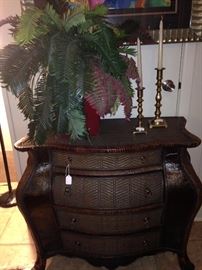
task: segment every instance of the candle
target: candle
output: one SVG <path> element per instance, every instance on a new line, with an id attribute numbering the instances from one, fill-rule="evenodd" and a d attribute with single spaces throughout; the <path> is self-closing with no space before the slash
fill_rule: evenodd
<path id="1" fill-rule="evenodd" d="M 158 69 L 162 69 L 163 67 L 163 23 L 162 19 L 161 19 L 159 27 L 159 39 L 158 54 Z"/>
<path id="2" fill-rule="evenodd" d="M 144 87 L 143 86 L 143 82 L 142 67 L 142 63 L 141 48 L 141 43 L 139 38 L 137 38 L 137 67 L 139 75 L 140 82 L 139 83 L 140 88 Z"/>

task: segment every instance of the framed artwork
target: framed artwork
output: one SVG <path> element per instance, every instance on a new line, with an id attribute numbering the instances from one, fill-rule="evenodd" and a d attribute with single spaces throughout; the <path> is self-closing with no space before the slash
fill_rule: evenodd
<path id="1" fill-rule="evenodd" d="M 139 0 L 106 0 L 102 3 L 107 6 L 109 10 L 109 18 L 113 23 L 121 25 L 127 21 L 134 21 L 138 27 L 148 29 L 157 29 L 159 26 L 159 21 L 162 16 L 164 23 L 164 28 L 189 28 L 190 23 L 191 13 L 192 0 Z"/>
<path id="2" fill-rule="evenodd" d="M 144 44 L 151 44 L 156 42 L 155 32 L 153 32 L 159 28 L 159 23 L 161 18 L 163 18 L 163 22 L 164 30 L 168 29 L 173 31 L 167 38 L 170 42 L 181 42 L 188 39 L 186 38 L 190 36 L 189 32 L 183 33 L 183 38 L 181 38 L 181 29 L 189 29 L 190 25 L 191 16 L 192 8 L 192 0 L 124 0 L 89 0 L 90 7 L 93 7 L 99 4 L 103 4 L 107 6 L 108 12 L 107 20 L 115 25 L 119 25 L 123 29 L 126 34 L 125 39 L 129 42 L 134 43 L 137 37 L 140 37 Z M 151 30 L 153 35 L 151 38 Z M 169 36 L 173 36 L 170 38 Z"/>

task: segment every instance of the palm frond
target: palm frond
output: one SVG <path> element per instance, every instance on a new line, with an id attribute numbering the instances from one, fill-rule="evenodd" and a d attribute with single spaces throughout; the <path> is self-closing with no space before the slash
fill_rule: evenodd
<path id="1" fill-rule="evenodd" d="M 33 116 L 32 127 L 34 139 L 38 144 L 40 144 L 44 142 L 44 135 L 45 133 L 45 138 L 46 136 L 54 131 L 54 127 L 55 115 L 52 90 L 51 84 L 52 83 L 47 80 L 47 72 L 43 71 L 36 85 L 34 98 L 33 100 L 34 112 Z"/>
<path id="2" fill-rule="evenodd" d="M 69 112 L 68 120 L 68 130 L 72 140 L 76 140 L 80 139 L 86 134 L 85 119 L 84 114 L 83 116 L 83 111 L 80 109 L 74 109 Z"/>
<path id="3" fill-rule="evenodd" d="M 127 67 L 120 55 L 118 50 L 117 49 L 118 45 L 112 30 L 103 25 L 97 30 L 93 33 L 92 34 L 88 33 L 83 37 L 84 41 L 83 44 L 87 46 L 92 52 L 92 54 L 99 56 L 100 61 L 101 59 L 102 66 L 107 73 L 112 74 L 117 78 L 120 78 L 123 73 L 125 73 L 126 67 Z"/>
<path id="4" fill-rule="evenodd" d="M 16 35 L 15 34 L 15 39 L 18 44 L 23 45 L 33 43 L 34 40 L 39 38 L 42 34 L 43 35 L 47 34 L 48 30 L 46 26 L 47 25 L 40 24 L 40 28 L 39 25 L 39 23 L 41 18 L 44 14 L 43 11 L 35 7 L 33 7 L 28 9 L 23 13 L 20 19 L 20 22 L 18 26 L 18 31 Z"/>
<path id="5" fill-rule="evenodd" d="M 30 69 L 30 60 L 29 62 L 30 56 L 25 49 L 16 45 L 7 45 L 5 48 L 0 51 L 0 63 L 1 81 L 6 88 L 10 90 L 15 96 L 19 96 L 19 95 L 22 91 L 28 87 L 29 76 L 28 69 L 29 67 Z"/>
<path id="6" fill-rule="evenodd" d="M 33 100 L 33 92 L 31 88 L 29 87 L 26 88 L 28 89 L 24 89 L 24 90 L 19 96 L 18 108 L 19 108 L 24 115 L 26 120 L 27 119 L 32 120 L 33 118 L 34 113 Z"/>
<path id="7" fill-rule="evenodd" d="M 122 81 L 115 78 L 111 75 L 104 72 L 99 66 L 93 65 L 92 78 L 94 82 L 94 87 L 88 91 L 85 95 L 86 99 L 89 103 L 97 112 L 101 117 L 108 113 L 112 113 L 112 108 L 115 109 L 115 105 L 117 101 L 118 96 L 120 103 L 124 106 L 124 110 L 126 119 L 130 118 L 132 107 L 132 94 L 131 89 L 132 91 L 131 85 L 126 76 L 122 76 Z"/>
<path id="8" fill-rule="evenodd" d="M 64 23 L 63 22 L 65 30 L 67 32 L 74 27 L 79 26 L 79 25 L 84 23 L 86 22 L 85 15 L 82 10 L 79 9 L 77 12 L 77 10 L 72 13 L 71 15 L 67 16 L 65 16 Z"/>
<path id="9" fill-rule="evenodd" d="M 36 45 L 32 45 L 28 47 L 22 47 L 14 44 L 10 44 L 3 48 L 0 52 L 0 70 L 1 80 L 5 87 L 11 90 L 11 91 L 15 96 L 19 96 L 24 89 L 26 89 L 29 84 L 32 77 L 36 75 L 41 65 L 43 65 L 44 59 L 46 56 L 46 48 L 42 47 L 42 42 Z"/>
<path id="10" fill-rule="evenodd" d="M 111 108 L 113 107 L 116 100 L 116 91 L 114 90 L 113 85 L 114 81 L 112 79 L 113 77 L 103 71 L 99 66 L 95 64 L 91 64 L 92 66 L 92 71 L 91 78 L 93 81 L 93 87 L 89 89 L 88 90 L 85 95 L 85 98 L 88 102 L 96 111 L 102 118 L 106 113 L 111 113 Z"/>
<path id="11" fill-rule="evenodd" d="M 4 25 L 9 24 L 13 27 L 15 28 L 19 22 L 19 16 L 15 15 L 17 16 L 10 16 L 2 20 L 0 20 L 0 27 Z"/>
<path id="12" fill-rule="evenodd" d="M 47 4 L 44 10 L 44 13 L 42 17 L 41 18 L 42 23 L 46 25 L 49 29 L 53 29 L 54 25 L 58 30 L 61 30 L 63 26 L 63 23 L 59 15 L 55 10 L 52 5 Z"/>
<path id="13" fill-rule="evenodd" d="M 96 20 L 99 18 L 102 18 L 107 15 L 108 11 L 108 8 L 106 6 L 102 5 L 97 5 L 94 9 L 88 10 L 86 13 L 86 15 L 89 19 L 89 17 L 93 18 L 92 17 Z"/>

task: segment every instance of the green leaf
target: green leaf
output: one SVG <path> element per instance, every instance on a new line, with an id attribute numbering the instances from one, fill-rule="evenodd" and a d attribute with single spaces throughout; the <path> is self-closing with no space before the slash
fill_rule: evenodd
<path id="1" fill-rule="evenodd" d="M 45 12 L 42 17 L 41 19 L 44 24 L 48 25 L 48 28 L 51 30 L 54 26 L 60 30 L 62 29 L 63 25 L 62 20 L 59 15 L 55 10 L 52 5 L 47 4 L 44 11 Z"/>
<path id="2" fill-rule="evenodd" d="M 63 25 L 64 24 L 65 31 L 67 32 L 74 27 L 79 26 L 81 24 L 85 23 L 86 21 L 84 13 L 80 11 L 78 13 L 77 11 L 73 13 L 69 16 L 65 17 L 64 21 Z"/>
<path id="3" fill-rule="evenodd" d="M 34 46 L 32 44 L 28 47 L 22 47 L 14 44 L 10 44 L 3 48 L 0 52 L 0 74 L 2 83 L 16 96 L 19 96 L 27 87 L 32 79 L 38 72 L 46 55 L 46 48 L 42 47 L 43 41 Z"/>
<path id="4" fill-rule="evenodd" d="M 92 34 L 88 33 L 83 36 L 83 46 L 86 46 L 91 52 L 94 56 L 95 59 L 96 55 L 101 61 L 102 68 L 108 73 L 113 75 L 114 77 L 119 78 L 125 73 L 126 69 L 126 65 L 122 59 L 119 53 L 117 41 L 116 37 L 114 35 L 112 30 L 108 28 L 104 25 L 100 25 L 100 28 L 93 33 Z"/>
<path id="5" fill-rule="evenodd" d="M 41 74 L 35 88 L 34 105 L 33 103 L 34 108 L 34 112 L 32 124 L 32 131 L 34 131 L 34 135 L 33 135 L 36 142 L 40 144 L 44 142 L 44 138 L 46 138 L 48 134 L 53 132 L 54 130 L 55 114 L 54 106 L 52 89 L 51 84 L 51 82 L 47 76 L 47 72 L 44 70 Z"/>
<path id="6" fill-rule="evenodd" d="M 27 119 L 32 120 L 33 118 L 34 113 L 33 106 L 33 94 L 32 89 L 29 88 L 31 87 L 27 87 L 20 95 L 19 98 L 18 107 L 24 115 L 26 120 Z"/>
<path id="7" fill-rule="evenodd" d="M 88 15 L 92 15 L 96 17 L 98 16 L 102 17 L 106 15 L 107 15 L 108 11 L 108 8 L 106 6 L 102 5 L 97 5 L 95 8 L 89 11 L 88 10 L 86 14 Z"/>
<path id="8" fill-rule="evenodd" d="M 23 45 L 31 43 L 36 39 L 37 39 L 42 35 L 43 35 L 47 34 L 48 30 L 46 26 L 47 25 L 42 25 L 41 23 L 39 28 L 39 23 L 40 19 L 43 15 L 44 14 L 43 11 L 35 7 L 28 9 L 21 15 L 20 22 L 18 26 L 18 30 L 15 36 L 15 39 L 18 44 Z"/>
<path id="9" fill-rule="evenodd" d="M 82 137 L 86 134 L 85 119 L 85 118 L 82 111 L 78 110 L 74 109 L 76 110 L 71 110 L 69 113 L 68 120 L 69 118 L 69 132 L 72 140 L 76 140 L 81 138 Z"/>

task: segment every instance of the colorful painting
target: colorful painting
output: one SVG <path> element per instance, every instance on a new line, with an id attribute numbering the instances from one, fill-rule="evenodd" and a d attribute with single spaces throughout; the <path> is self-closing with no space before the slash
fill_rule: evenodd
<path id="1" fill-rule="evenodd" d="M 137 8 L 150 8 L 167 7 L 171 7 L 171 0 L 123 0 L 105 0 L 104 3 L 104 4 L 110 8 L 115 9 L 120 9 Z"/>

